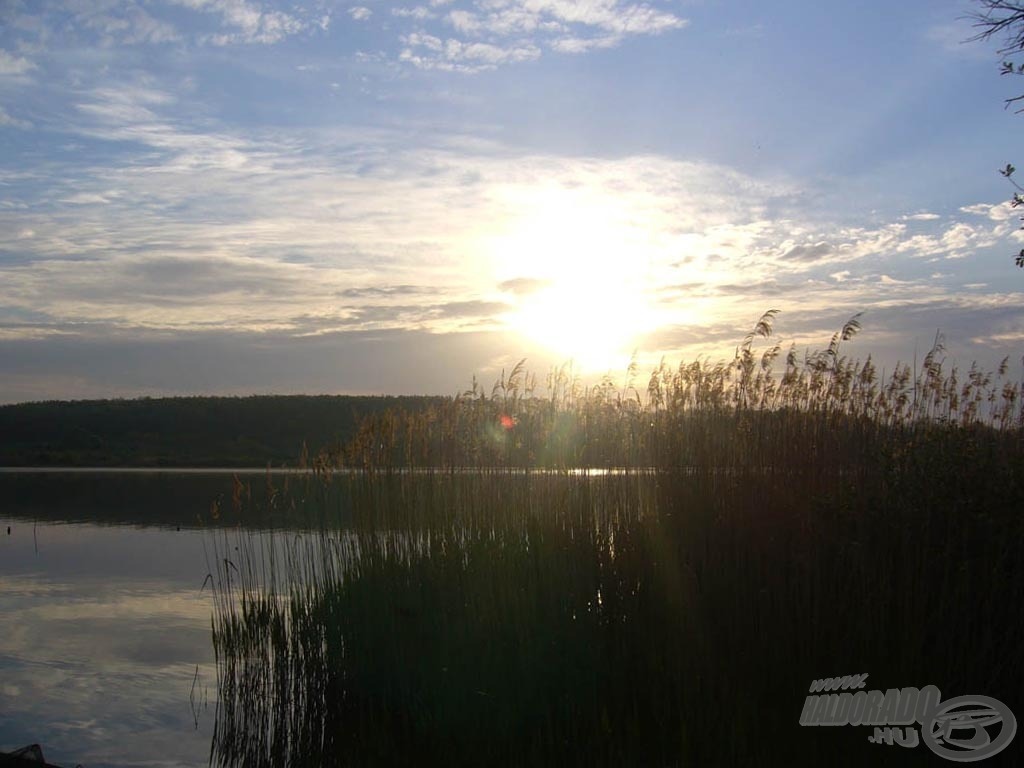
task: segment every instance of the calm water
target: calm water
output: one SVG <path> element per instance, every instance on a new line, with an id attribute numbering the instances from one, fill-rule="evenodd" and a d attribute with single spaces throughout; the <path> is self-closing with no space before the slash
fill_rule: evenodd
<path id="1" fill-rule="evenodd" d="M 254 508 L 267 498 L 268 480 L 265 471 L 0 470 L 0 752 L 39 742 L 49 762 L 64 766 L 189 766 L 208 765 L 216 710 L 216 675 L 211 638 L 212 595 L 205 583 L 216 529 L 239 524 L 255 529 L 301 528 L 301 521 L 292 516 L 267 515 L 242 519 L 232 513 L 232 498 L 241 483 Z M 286 472 L 269 479 L 278 487 L 293 481 Z"/>
<path id="2" fill-rule="evenodd" d="M 1021 604 L 1017 505 L 974 518 L 952 505 L 931 520 L 960 544 L 935 552 L 919 536 L 900 536 L 866 501 L 851 515 L 835 515 L 801 485 L 720 475 L 649 479 L 616 476 L 569 482 L 542 474 L 523 484 L 476 476 L 348 485 L 319 504 L 307 504 L 318 485 L 277 494 L 294 476 L 226 473 L 0 472 L 0 752 L 39 742 L 50 761 L 64 766 L 203 766 L 209 761 L 217 704 L 207 552 L 248 542 L 305 545 L 301 529 L 330 518 L 349 531 L 327 542 L 368 532 L 386 534 L 388 545 L 437 532 L 429 557 L 403 564 L 398 547 L 367 561 L 352 589 L 331 592 L 336 643 L 304 645 L 293 679 L 312 692 L 292 743 L 295 753 L 343 755 L 340 746 L 372 765 L 375 755 L 414 757 L 389 764 L 500 763 L 586 765 L 674 765 L 664 756 L 693 755 L 682 764 L 825 764 L 873 765 L 934 763 L 925 749 L 880 752 L 856 729 L 807 729 L 797 723 L 809 681 L 843 670 L 866 670 L 883 685 L 938 684 L 944 693 L 993 695 L 1020 714 L 1020 614 L 1004 608 Z M 253 765 L 244 747 L 287 714 L 292 694 L 247 685 L 264 679 L 260 667 L 241 665 L 233 730 L 221 728 L 218 754 L 225 765 Z M 286 536 L 219 536 L 239 523 L 250 529 L 286 529 Z M 320 648 L 322 667 L 307 651 Z"/>
<path id="3" fill-rule="evenodd" d="M 216 681 L 210 632 L 211 600 L 209 589 L 200 590 L 208 569 L 204 545 L 210 544 L 210 532 L 198 527 L 214 499 L 231 495 L 232 475 L 162 473 L 117 475 L 3 473 L 0 477 L 0 752 L 40 743 L 48 760 L 64 766 L 204 766 L 208 761 L 215 709 Z"/>

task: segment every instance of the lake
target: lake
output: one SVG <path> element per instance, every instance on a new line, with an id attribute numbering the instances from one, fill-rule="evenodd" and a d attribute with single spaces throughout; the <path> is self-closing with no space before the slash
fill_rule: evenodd
<path id="1" fill-rule="evenodd" d="M 791 472 L 458 472 L 309 474 L 224 471 L 42 472 L 0 471 L 0 751 L 38 742 L 57 765 L 111 766 L 446 765 L 792 765 L 935 764 L 931 751 L 869 745 L 870 727 L 808 728 L 799 723 L 811 680 L 870 672 L 869 689 L 937 685 L 946 697 L 981 693 L 1020 711 L 1024 626 L 1011 607 L 1024 602 L 1019 550 L 1024 538 L 1016 489 L 958 477 L 955 493 L 936 490 L 943 476 L 907 474 L 898 486 L 884 476 Z"/>
<path id="2" fill-rule="evenodd" d="M 0 474 L 0 611 L 0 750 L 9 751 L 31 743 L 41 743 L 48 761 L 67 766 L 190 766 L 208 763 L 216 690 L 216 676 L 210 635 L 211 595 L 202 583 L 209 570 L 205 552 L 210 533 L 198 527 L 199 516 L 208 516 L 211 501 L 231 491 L 232 474 L 134 473 L 7 473 Z"/>

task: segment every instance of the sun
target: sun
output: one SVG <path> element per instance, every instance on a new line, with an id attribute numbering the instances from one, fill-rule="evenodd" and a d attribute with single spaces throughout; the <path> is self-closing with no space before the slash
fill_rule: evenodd
<path id="1" fill-rule="evenodd" d="M 512 298 L 514 308 L 506 317 L 506 324 L 529 341 L 540 345 L 562 361 L 571 360 L 581 372 L 596 373 L 624 369 L 645 332 L 655 325 L 649 280 L 650 244 L 640 221 L 612 197 L 579 189 L 556 188 L 532 193 L 529 201 L 510 222 L 493 249 L 498 277 L 515 285 Z"/>
<path id="2" fill-rule="evenodd" d="M 511 326 L 528 339 L 543 346 L 560 359 L 573 361 L 581 371 L 595 373 L 624 368 L 644 329 L 639 321 L 643 317 L 645 309 L 634 290 L 599 275 L 583 275 L 554 281 L 532 294 L 522 298 L 510 319 Z"/>

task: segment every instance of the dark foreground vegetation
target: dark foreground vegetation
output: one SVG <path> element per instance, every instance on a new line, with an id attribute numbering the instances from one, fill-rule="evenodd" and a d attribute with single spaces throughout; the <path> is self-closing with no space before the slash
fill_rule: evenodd
<path id="1" fill-rule="evenodd" d="M 257 396 L 249 397 L 191 397 L 124 400 L 56 401 L 0 406 L 0 466 L 133 467 L 256 467 L 298 463 L 304 447 L 314 453 L 328 446 L 349 441 L 360 421 L 374 413 L 400 407 L 414 411 L 438 399 L 423 397 L 287 396 Z"/>
<path id="2" fill-rule="evenodd" d="M 871 367 L 842 359 L 839 344 L 857 329 L 846 326 L 826 351 L 771 375 L 771 356 L 754 355 L 753 342 L 771 330 L 759 324 L 730 364 L 659 369 L 639 397 L 630 388 L 574 389 L 527 393 L 526 375 L 518 370 L 488 397 L 476 391 L 425 414 L 392 413 L 371 419 L 339 458 L 366 471 L 332 474 L 326 456 L 294 492 L 320 524 L 314 531 L 286 535 L 220 532 L 211 560 L 215 589 L 214 635 L 220 696 L 212 759 L 216 765 L 677 766 L 742 765 L 943 765 L 924 743 L 914 748 L 868 743 L 871 726 L 803 727 L 798 724 L 811 680 L 868 672 L 867 689 L 938 686 L 944 699 L 966 694 L 990 695 L 1024 716 L 1024 571 L 1024 457 L 1016 386 L 989 374 L 944 372 L 938 349 L 918 372 L 900 368 L 889 382 L 876 382 Z M 985 765 L 1020 764 L 1020 738 Z M 581 463 L 625 465 L 625 471 L 591 474 L 571 471 Z"/>

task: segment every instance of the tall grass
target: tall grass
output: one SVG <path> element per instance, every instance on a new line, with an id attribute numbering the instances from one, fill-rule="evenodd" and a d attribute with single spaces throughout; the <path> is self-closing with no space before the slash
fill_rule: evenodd
<path id="1" fill-rule="evenodd" d="M 972 433 L 988 445 L 1020 444 L 1024 422 L 1020 382 L 1008 378 L 1008 358 L 993 373 L 973 366 L 965 373 L 947 365 L 942 340 L 938 338 L 917 369 L 901 363 L 884 379 L 869 355 L 864 362 L 847 357 L 843 345 L 861 329 L 856 316 L 835 333 L 825 349 L 800 355 L 791 346 L 779 371 L 782 344 L 771 343 L 775 311 L 766 312 L 737 347 L 732 361 L 711 363 L 700 359 L 671 366 L 663 361 L 642 386 L 634 362 L 620 385 L 607 376 L 597 385 L 585 386 L 569 364 L 550 372 L 543 391 L 522 362 L 500 377 L 489 394 L 474 381 L 472 388 L 444 402 L 419 411 L 395 409 L 367 418 L 350 444 L 336 447 L 329 457 L 331 464 L 358 468 L 601 467 L 681 467 L 790 468 L 807 460 L 809 451 L 820 467 L 860 467 L 868 456 L 892 446 L 911 444 L 933 433 Z"/>
<path id="2" fill-rule="evenodd" d="M 295 493 L 316 529 L 294 534 L 222 533 L 214 551 L 215 603 L 213 630 L 221 693 L 211 760 L 220 765 L 794 765 L 935 764 L 931 752 L 867 744 L 868 729 L 800 728 L 797 720 L 811 679 L 868 671 L 870 688 L 938 685 L 946 697 L 972 692 L 997 697 L 1022 713 L 1024 575 L 1018 556 L 1024 541 L 1024 469 L 1017 390 L 995 375 L 945 373 L 937 350 L 916 374 L 903 366 L 882 386 L 872 379 L 872 366 L 845 361 L 840 347 L 856 330 L 856 319 L 838 332 L 827 350 L 775 374 L 753 342 L 771 334 L 771 312 L 740 345 L 732 364 L 659 367 L 643 395 L 631 386 L 587 390 L 557 371 L 543 398 L 520 367 L 485 397 L 478 388 L 431 412 L 377 416 L 338 457 L 370 471 L 334 475 L 325 456 Z M 572 473 L 565 467 L 589 464 L 633 467 L 618 473 Z M 536 466 L 562 467 L 550 472 L 508 470 Z"/>

